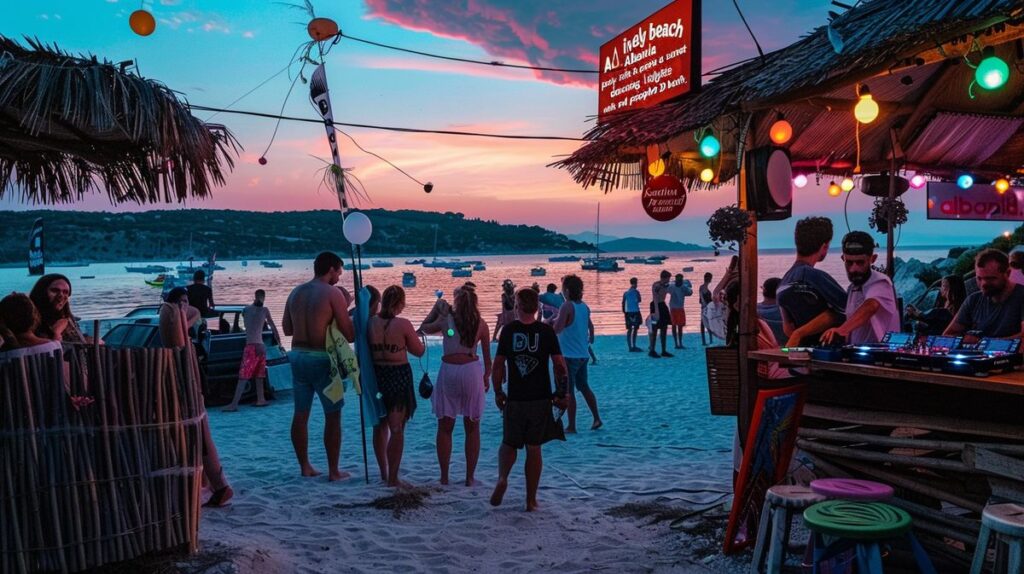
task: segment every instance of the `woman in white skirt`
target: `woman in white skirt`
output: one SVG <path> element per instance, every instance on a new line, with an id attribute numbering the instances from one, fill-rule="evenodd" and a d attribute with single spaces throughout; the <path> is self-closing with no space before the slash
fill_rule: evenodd
<path id="1" fill-rule="evenodd" d="M 465 431 L 466 477 L 465 484 L 470 487 L 477 483 L 474 476 L 480 450 L 480 438 L 479 423 L 484 410 L 485 394 L 489 387 L 491 366 L 489 325 L 481 318 L 474 286 L 466 285 L 455 290 L 454 309 L 442 299 L 436 305 L 437 319 L 420 327 L 423 332 L 429 334 L 441 334 L 443 341 L 443 353 L 442 362 L 431 399 L 433 412 L 438 420 L 436 446 L 441 475 L 440 484 L 448 485 L 453 432 L 457 417 L 462 416 Z"/>

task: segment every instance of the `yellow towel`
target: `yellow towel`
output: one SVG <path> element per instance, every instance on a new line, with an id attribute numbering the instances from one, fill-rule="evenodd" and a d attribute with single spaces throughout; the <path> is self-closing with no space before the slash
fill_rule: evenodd
<path id="1" fill-rule="evenodd" d="M 331 383 L 324 390 L 324 395 L 336 403 L 343 399 L 345 387 L 344 380 L 351 380 L 358 395 L 361 391 L 359 380 L 359 368 L 356 356 L 349 342 L 332 321 L 326 332 L 326 351 L 331 361 Z"/>

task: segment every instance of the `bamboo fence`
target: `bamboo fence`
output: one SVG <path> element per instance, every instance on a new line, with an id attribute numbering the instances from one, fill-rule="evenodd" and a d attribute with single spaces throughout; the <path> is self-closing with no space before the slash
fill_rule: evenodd
<path id="1" fill-rule="evenodd" d="M 79 571 L 157 551 L 183 547 L 192 553 L 197 549 L 202 467 L 202 427 L 206 415 L 199 386 L 198 367 L 191 349 L 110 349 L 99 346 L 78 346 L 57 354 L 27 357 L 0 363 L 0 572 Z"/>

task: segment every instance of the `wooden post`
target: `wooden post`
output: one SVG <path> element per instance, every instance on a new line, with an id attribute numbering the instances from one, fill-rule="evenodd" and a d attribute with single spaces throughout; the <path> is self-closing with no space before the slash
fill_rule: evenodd
<path id="1" fill-rule="evenodd" d="M 738 344 L 740 388 L 740 403 L 738 420 L 739 436 L 742 445 L 745 441 L 758 391 L 756 363 L 747 359 L 748 352 L 756 348 L 757 306 L 757 255 L 758 249 L 756 216 L 751 212 L 752 224 L 748 231 L 747 240 L 741 244 L 739 258 L 740 293 L 739 306 L 740 315 Z M 737 153 L 739 163 L 738 206 L 742 209 L 748 209 L 746 155 L 753 137 L 748 128 L 741 144 L 743 153 Z M 753 125 L 752 117 L 748 117 L 748 127 Z"/>
<path id="2" fill-rule="evenodd" d="M 891 219 L 894 214 L 892 207 L 892 203 L 895 198 L 896 172 L 896 142 L 897 134 L 896 130 L 891 128 L 890 131 L 890 163 L 888 197 L 890 205 L 887 216 Z M 895 271 L 894 258 L 894 226 L 890 220 L 887 232 L 886 259 L 886 273 L 890 279 L 894 278 Z"/>

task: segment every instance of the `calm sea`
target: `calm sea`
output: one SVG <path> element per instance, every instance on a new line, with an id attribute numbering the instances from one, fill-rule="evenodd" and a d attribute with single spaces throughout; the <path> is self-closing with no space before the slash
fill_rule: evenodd
<path id="1" fill-rule="evenodd" d="M 692 282 L 695 294 L 705 272 L 712 272 L 715 284 L 728 265 L 731 256 L 700 252 L 688 252 L 673 255 L 660 266 L 623 264 L 626 270 L 618 273 L 600 273 L 580 270 L 580 263 L 548 263 L 546 255 L 465 256 L 464 259 L 478 259 L 486 262 L 487 270 L 473 273 L 484 317 L 492 327 L 500 308 L 501 284 L 505 278 L 512 279 L 517 286 L 528 286 L 537 281 L 542 289 L 549 283 L 558 283 L 563 274 L 578 273 L 585 283 L 584 299 L 591 307 L 596 330 L 600 334 L 618 334 L 624 331 L 621 309 L 621 297 L 630 277 L 638 277 L 643 301 L 650 301 L 650 287 L 662 269 L 677 273 L 691 267 L 684 275 Z M 72 303 L 75 314 L 86 320 L 120 317 L 136 306 L 159 303 L 160 289 L 147 286 L 144 281 L 153 277 L 126 272 L 123 264 L 94 264 L 86 267 L 52 268 L 47 270 L 67 275 L 73 283 Z M 219 261 L 226 269 L 215 273 L 213 284 L 216 303 L 248 304 L 255 289 L 264 289 L 267 293 L 266 304 L 279 324 L 285 301 L 291 289 L 312 276 L 312 261 L 283 260 L 281 269 L 264 269 L 255 261 L 244 267 L 240 261 Z M 404 315 L 416 323 L 424 317 L 436 300 L 435 290 L 443 290 L 450 302 L 452 290 L 468 279 L 451 277 L 451 270 L 406 266 L 403 259 L 389 259 L 396 266 L 389 268 L 375 268 L 363 271 L 364 281 L 381 289 L 392 284 L 401 285 L 402 272 L 413 271 L 419 286 L 407 289 L 407 308 Z M 767 252 L 759 257 L 759 279 L 782 275 L 792 263 L 793 253 Z M 0 269 L 0 293 L 30 290 L 34 282 L 23 269 Z M 898 255 L 905 259 L 913 257 L 926 261 L 945 256 L 948 250 L 940 248 L 900 249 Z M 832 253 L 820 266 L 845 286 L 847 282 L 838 254 Z M 699 302 L 695 295 L 685 302 L 690 324 L 686 332 L 693 332 L 698 324 Z M 531 277 L 530 269 L 542 265 L 548 273 L 545 277 Z M 346 272 L 342 285 L 352 288 L 352 272 Z M 161 264 L 173 267 L 178 262 L 168 261 Z M 651 254 L 617 253 L 622 256 Z"/>

